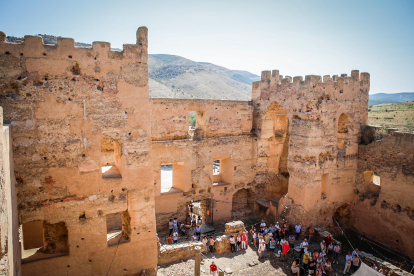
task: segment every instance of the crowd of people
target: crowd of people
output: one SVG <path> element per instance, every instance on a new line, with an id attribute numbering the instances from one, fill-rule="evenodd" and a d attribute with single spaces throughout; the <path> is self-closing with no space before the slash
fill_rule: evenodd
<path id="1" fill-rule="evenodd" d="M 230 249 L 232 253 L 242 250 L 246 250 L 249 242 L 249 239 L 253 247 L 258 249 L 259 258 L 264 258 L 267 253 L 269 258 L 275 258 L 279 256 L 279 261 L 287 261 L 287 256 L 297 251 L 299 258 L 295 258 L 290 270 L 297 276 L 301 275 L 330 276 L 333 264 L 339 264 L 339 259 L 342 248 L 340 243 L 335 242 L 331 235 L 326 236 L 320 244 L 319 249 L 312 252 L 309 247 L 310 242 L 314 239 L 315 230 L 311 225 L 305 236 L 305 234 L 300 223 L 297 222 L 290 233 L 291 228 L 288 222 L 267 225 L 263 220 L 257 230 L 254 225 L 249 232 L 245 232 L 230 236 L 229 241 L 230 245 Z M 168 244 L 177 243 L 179 233 L 189 239 L 190 229 L 194 230 L 194 234 L 190 240 L 194 242 L 202 241 L 205 254 L 213 254 L 215 251 L 216 240 L 214 236 L 204 236 L 201 240 L 201 235 L 202 217 L 192 214 L 187 216 L 185 223 L 178 224 L 177 218 L 170 219 L 169 224 L 169 232 Z M 345 266 L 343 272 L 344 275 L 355 272 L 359 267 L 361 263 L 359 256 L 360 250 L 356 249 L 352 252 L 348 252 L 345 256 Z M 394 272 L 390 271 L 387 275 L 385 268 L 378 269 L 374 263 L 371 268 L 387 276 L 392 276 Z M 215 264 L 210 271 L 214 274 Z M 299 240 L 300 237 L 306 237 L 302 240 Z"/>

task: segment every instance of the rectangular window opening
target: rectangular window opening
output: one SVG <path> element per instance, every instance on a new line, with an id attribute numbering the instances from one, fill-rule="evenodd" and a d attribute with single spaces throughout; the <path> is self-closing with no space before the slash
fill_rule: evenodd
<path id="1" fill-rule="evenodd" d="M 196 111 L 189 111 L 189 130 L 195 130 L 197 126 L 196 113 Z"/>
<path id="2" fill-rule="evenodd" d="M 161 187 L 161 194 L 165 194 L 178 193 L 183 192 L 185 188 L 185 169 L 184 162 L 179 162 L 171 164 L 161 164 L 161 171 L 160 175 Z"/>
<path id="3" fill-rule="evenodd" d="M 213 184 L 214 186 L 221 185 L 225 185 L 232 184 L 234 179 L 234 172 L 233 159 L 231 158 L 223 158 L 219 159 L 214 159 L 213 162 Z"/>
<path id="4" fill-rule="evenodd" d="M 61 222 L 52 224 L 42 220 L 38 220 L 21 224 L 22 230 L 22 263 L 28 263 L 40 260 L 64 256 L 69 254 L 68 237 L 68 231 L 65 222 Z"/>
<path id="5" fill-rule="evenodd" d="M 120 144 L 110 137 L 107 137 L 101 140 L 101 158 L 102 178 L 113 179 L 122 178 L 121 174 L 120 151 Z"/>
<path id="6" fill-rule="evenodd" d="M 120 212 L 108 214 L 106 216 L 107 240 L 107 247 L 112 246 L 120 244 L 129 242 L 130 240 L 131 229 L 130 224 L 130 217 L 128 211 L 123 211 L 125 212 Z"/>

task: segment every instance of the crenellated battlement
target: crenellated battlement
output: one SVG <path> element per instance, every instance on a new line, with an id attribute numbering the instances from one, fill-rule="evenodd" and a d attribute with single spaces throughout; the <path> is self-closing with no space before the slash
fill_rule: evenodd
<path id="1" fill-rule="evenodd" d="M 363 72 L 359 74 L 359 70 L 355 70 L 351 71 L 351 76 L 347 76 L 347 74 L 335 75 L 332 76 L 328 75 L 324 75 L 323 77 L 316 75 L 306 75 L 304 80 L 302 76 L 295 76 L 295 77 L 279 75 L 279 70 L 274 70 L 270 71 L 262 71 L 261 77 L 261 81 L 252 82 L 254 88 L 258 87 L 262 83 L 276 83 L 279 85 L 286 84 L 290 84 L 307 86 L 311 85 L 324 84 L 341 83 L 346 85 L 358 83 L 362 86 L 369 84 L 370 78 L 369 73 Z"/>
<path id="2" fill-rule="evenodd" d="M 96 41 L 92 43 L 92 47 L 79 47 L 75 46 L 75 40 L 72 38 L 59 37 L 57 41 L 57 45 L 44 44 L 42 37 L 30 35 L 25 35 L 23 43 L 16 43 L 6 42 L 6 35 L 4 32 L 0 32 L 0 55 L 6 55 L 14 57 L 25 58 L 54 59 L 75 59 L 86 56 L 93 60 L 104 59 L 128 59 L 132 57 L 137 58 L 143 58 L 138 62 L 146 62 L 146 60 L 141 53 L 147 52 L 148 38 L 148 31 L 146 27 L 140 27 L 136 33 L 136 44 L 123 44 L 123 51 L 113 51 L 109 42 Z"/>

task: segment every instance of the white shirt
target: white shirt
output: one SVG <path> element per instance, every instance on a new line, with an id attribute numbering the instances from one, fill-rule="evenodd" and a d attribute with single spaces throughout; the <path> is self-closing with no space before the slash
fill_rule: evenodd
<path id="1" fill-rule="evenodd" d="M 175 232 L 173 234 L 173 240 L 177 240 L 178 238 L 178 234 L 179 233 Z"/>
<path id="2" fill-rule="evenodd" d="M 264 222 L 260 224 L 261 227 L 265 227 L 266 226 L 266 222 L 265 224 Z"/>
<path id="3" fill-rule="evenodd" d="M 230 238 L 230 244 L 234 244 L 235 242 L 234 238 Z"/>
<path id="4" fill-rule="evenodd" d="M 295 225 L 296 233 L 300 233 L 301 229 L 301 225 Z"/>
<path id="5" fill-rule="evenodd" d="M 241 242 L 241 237 L 239 236 L 237 236 L 237 241 L 240 242 Z"/>
<path id="6" fill-rule="evenodd" d="M 177 220 L 174 220 L 173 223 L 175 227 L 177 224 Z"/>
<path id="7" fill-rule="evenodd" d="M 275 225 L 276 229 L 280 230 L 280 228 L 279 224 L 277 224 Z"/>
<path id="8" fill-rule="evenodd" d="M 346 256 L 346 263 L 350 263 L 349 264 L 351 263 L 353 258 L 351 257 L 353 256 L 347 255 Z"/>
<path id="9" fill-rule="evenodd" d="M 194 242 L 197 242 L 197 236 L 193 236 L 192 239 Z"/>
<path id="10" fill-rule="evenodd" d="M 301 248 L 304 248 L 309 246 L 310 245 L 306 242 L 302 242 L 301 244 Z"/>
<path id="11" fill-rule="evenodd" d="M 173 227 L 173 225 L 174 223 L 170 221 L 169 224 L 169 229 L 172 229 Z"/>

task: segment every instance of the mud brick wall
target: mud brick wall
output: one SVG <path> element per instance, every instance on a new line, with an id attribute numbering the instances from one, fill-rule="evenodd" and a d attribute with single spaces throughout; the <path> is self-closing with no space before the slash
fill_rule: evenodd
<path id="1" fill-rule="evenodd" d="M 316 223 L 326 226 L 333 225 L 331 218 L 337 208 L 352 201 L 357 161 L 358 145 L 358 137 L 361 126 L 365 125 L 367 121 L 369 78 L 369 73 L 360 73 L 356 70 L 351 72 L 351 77 L 344 74 L 340 76 L 314 76 L 298 77 L 280 76 L 278 70 L 262 72 L 261 81 L 253 83 L 252 99 L 254 108 L 253 119 L 253 127 L 258 138 L 258 149 L 257 170 L 259 174 L 268 179 L 283 178 L 288 178 L 288 195 L 279 202 L 282 211 L 289 203 L 292 211 L 287 215 L 289 222 L 299 220 L 306 225 L 310 224 L 310 218 Z"/>
<path id="2" fill-rule="evenodd" d="M 414 203 L 412 198 L 414 187 L 414 134 L 393 131 L 381 139 L 373 142 L 367 145 L 359 145 L 357 170 L 356 174 L 355 195 L 352 211 L 352 226 L 358 231 L 374 239 L 391 247 L 396 248 L 409 256 L 414 257 Z M 372 184 L 364 178 L 364 171 L 376 172 L 380 177 L 379 193 L 373 193 L 370 187 Z"/>
<path id="3" fill-rule="evenodd" d="M 57 45 L 44 45 L 41 36 L 25 36 L 24 44 L 7 43 L 3 34 L 0 41 L 0 103 L 4 111 L 4 121 L 11 124 L 12 128 L 15 179 L 17 180 L 17 200 L 21 224 L 39 219 L 50 225 L 63 222 L 67 228 L 67 244 L 70 254 L 66 256 L 23 264 L 23 275 L 105 275 L 115 254 L 115 247 L 108 247 L 106 239 L 106 214 L 128 211 L 130 241 L 120 245 L 111 268 L 111 275 L 139 273 L 141 269 L 154 270 L 157 263 L 157 252 L 155 226 L 155 206 L 151 162 L 151 129 L 149 109 L 147 35 L 147 28 L 141 26 L 136 33 L 137 44 L 125 44 L 121 52 L 111 51 L 109 42 L 94 42 L 91 48 L 77 48 L 72 38 L 58 38 Z M 106 163 L 102 154 L 102 141 L 116 141 L 119 150 L 116 162 L 123 178 L 113 179 L 102 179 L 101 164 Z"/>

